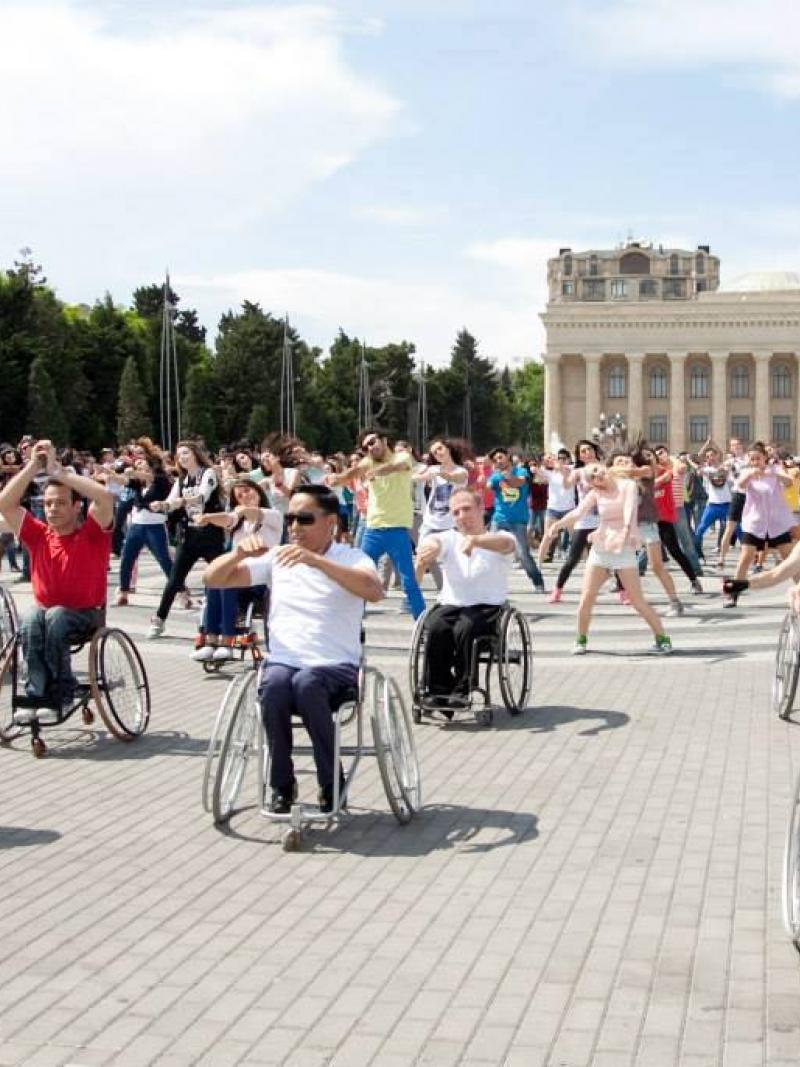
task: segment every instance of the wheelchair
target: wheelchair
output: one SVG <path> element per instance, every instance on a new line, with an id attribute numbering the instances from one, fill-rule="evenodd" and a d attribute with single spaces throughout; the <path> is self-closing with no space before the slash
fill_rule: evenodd
<path id="1" fill-rule="evenodd" d="M 397 822 L 407 825 L 421 806 L 420 772 L 408 710 L 395 680 L 366 665 L 362 656 L 358 686 L 334 712 L 335 768 L 343 761 L 344 778 L 340 784 L 338 773 L 334 774 L 333 811 L 322 813 L 318 806 L 296 802 L 288 815 L 276 814 L 268 811 L 270 752 L 262 722 L 258 688 L 260 668 L 246 671 L 231 681 L 219 709 L 208 746 L 202 785 L 202 804 L 217 826 L 226 824 L 236 809 L 250 762 L 256 762 L 256 800 L 261 816 L 284 826 L 281 842 L 285 852 L 300 849 L 304 831 L 313 825 L 332 825 L 345 814 L 356 770 L 362 756 L 375 756 L 386 797 Z M 312 756 L 311 742 L 293 747 L 295 757 Z M 364 720 L 368 708 L 372 745 L 365 744 Z M 292 716 L 292 728 L 305 731 L 300 717 Z M 343 736 L 349 726 L 355 736 Z"/>
<path id="2" fill-rule="evenodd" d="M 793 711 L 800 672 L 800 619 L 796 613 L 790 610 L 785 615 L 782 623 L 777 645 L 772 690 L 773 711 L 783 719 L 788 719 Z"/>
<path id="3" fill-rule="evenodd" d="M 261 598 L 255 599 L 245 596 L 240 604 L 239 616 L 236 626 L 236 639 L 233 648 L 233 657 L 224 661 L 203 661 L 202 666 L 206 674 L 218 674 L 227 665 L 244 662 L 249 654 L 251 667 L 257 668 L 264 657 L 260 645 L 261 640 L 255 626 L 255 619 L 260 616 L 263 621 L 264 639 L 266 643 L 266 620 L 268 616 L 269 594 L 267 590 Z M 241 594 L 249 594 L 251 589 L 242 589 Z"/>
<path id="4" fill-rule="evenodd" d="M 495 666 L 501 699 L 509 715 L 516 716 L 527 706 L 532 684 L 532 640 L 527 620 L 519 610 L 505 602 L 497 621 L 495 634 L 477 636 L 472 645 L 468 693 L 463 696 L 454 695 L 448 698 L 445 711 L 472 713 L 478 726 L 489 727 L 493 723 L 494 715 L 491 690 L 491 678 Z M 409 687 L 412 698 L 412 712 L 414 723 L 420 723 L 423 715 L 443 711 L 439 698 L 432 698 L 427 691 L 427 639 L 426 622 L 433 608 L 428 608 L 416 621 L 411 644 L 409 664 Z"/>
<path id="5" fill-rule="evenodd" d="M 72 704 L 66 709 L 52 705 L 42 698 L 30 698 L 19 693 L 22 652 L 16 609 L 11 595 L 0 589 L 0 711 L 0 742 L 8 744 L 30 730 L 32 754 L 38 758 L 45 756 L 47 747 L 41 733 L 45 727 L 61 725 L 79 710 L 85 725 L 94 723 L 93 703 L 108 732 L 121 741 L 132 741 L 145 732 L 149 723 L 151 704 L 149 684 L 142 659 L 132 639 L 121 630 L 100 625 L 85 637 L 70 646 L 71 655 L 79 654 L 88 644 L 88 673 L 78 679 L 78 690 Z"/>

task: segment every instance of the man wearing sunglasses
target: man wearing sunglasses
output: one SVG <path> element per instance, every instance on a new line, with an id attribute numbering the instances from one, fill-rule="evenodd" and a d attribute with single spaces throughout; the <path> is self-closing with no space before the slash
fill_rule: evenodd
<path id="1" fill-rule="evenodd" d="M 328 475 L 326 479 L 328 485 L 335 486 L 362 481 L 368 485 L 368 503 L 365 534 L 360 547 L 376 564 L 383 555 L 389 556 L 399 576 L 405 596 L 415 619 L 425 611 L 425 603 L 414 574 L 411 533 L 413 525 L 412 457 L 409 451 L 391 451 L 387 437 L 375 429 L 363 432 L 359 443 L 365 455 L 359 462 L 340 474 Z"/>
<path id="2" fill-rule="evenodd" d="M 331 812 L 333 801 L 334 766 L 334 731 L 332 713 L 358 685 L 358 667 L 361 655 L 361 628 L 365 601 L 378 602 L 384 594 L 374 562 L 358 549 L 335 542 L 339 505 L 337 496 L 326 486 L 310 485 L 293 490 L 285 516 L 290 542 L 268 552 L 260 536 L 243 539 L 233 550 L 211 562 L 203 579 L 211 588 L 242 588 L 265 584 L 270 585 L 269 650 L 259 687 L 262 715 L 270 747 L 271 811 L 287 815 L 298 793 L 293 767 L 291 714 L 299 714 L 311 738 L 317 771 L 320 811 Z"/>

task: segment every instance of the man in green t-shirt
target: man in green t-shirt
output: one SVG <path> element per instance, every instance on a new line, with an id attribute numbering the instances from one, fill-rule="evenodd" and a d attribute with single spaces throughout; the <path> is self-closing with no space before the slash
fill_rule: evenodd
<path id="1" fill-rule="evenodd" d="M 360 480 L 368 486 L 368 503 L 365 532 L 361 549 L 376 562 L 385 554 L 389 556 L 400 578 L 403 590 L 414 617 L 418 617 L 425 609 L 425 603 L 414 574 L 410 531 L 413 524 L 412 472 L 413 460 L 408 451 L 393 452 L 386 434 L 373 429 L 362 433 L 359 443 L 365 457 L 340 475 L 328 475 L 326 480 L 329 485 L 339 485 Z"/>

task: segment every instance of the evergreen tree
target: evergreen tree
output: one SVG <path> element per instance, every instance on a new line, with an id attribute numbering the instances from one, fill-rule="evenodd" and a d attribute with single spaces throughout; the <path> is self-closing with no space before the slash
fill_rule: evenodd
<path id="1" fill-rule="evenodd" d="M 269 433 L 275 429 L 274 423 L 270 422 L 270 414 L 268 406 L 262 403 L 256 403 L 251 410 L 246 429 L 245 437 L 248 441 L 260 443 Z"/>
<path id="2" fill-rule="evenodd" d="M 68 426 L 51 377 L 48 371 L 44 358 L 40 356 L 35 359 L 31 365 L 28 383 L 28 411 L 27 426 L 35 437 L 51 439 L 56 446 L 63 446 L 70 443 Z"/>
<path id="3" fill-rule="evenodd" d="M 143 435 L 152 436 L 152 430 L 141 380 L 135 355 L 131 354 L 126 361 L 120 381 L 117 408 L 117 442 L 122 443 Z"/>
<path id="4" fill-rule="evenodd" d="M 210 357 L 207 356 L 189 368 L 186 383 L 182 422 L 184 435 L 193 438 L 202 438 L 210 449 L 217 449 L 220 439 L 214 414 L 216 394 L 215 370 Z"/>

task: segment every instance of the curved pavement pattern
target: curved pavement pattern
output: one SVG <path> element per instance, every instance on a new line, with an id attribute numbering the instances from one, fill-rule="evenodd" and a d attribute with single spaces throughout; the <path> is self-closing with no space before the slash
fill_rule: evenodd
<path id="1" fill-rule="evenodd" d="M 50 756 L 36 762 L 22 742 L 0 750 L 2 909 L 0 920 L 0 1065 L 174 1065 L 283 1064 L 301 1067 L 496 1065 L 591 1067 L 709 1065 L 794 1067 L 800 1060 L 800 959 L 783 932 L 780 917 L 781 856 L 792 786 L 800 765 L 800 730 L 772 715 L 768 693 L 784 594 L 744 598 L 737 612 L 722 611 L 719 596 L 687 597 L 687 614 L 669 623 L 677 652 L 670 658 L 647 656 L 648 630 L 625 608 L 603 595 L 586 658 L 570 657 L 578 579 L 574 576 L 562 604 L 551 608 L 514 572 L 514 600 L 531 617 L 536 655 L 533 706 L 516 720 L 498 711 L 493 729 L 425 724 L 416 728 L 426 808 L 409 827 L 398 827 L 388 810 L 374 761 L 362 761 L 352 795 L 353 815 L 340 829 L 312 834 L 299 854 L 283 854 L 276 829 L 254 811 L 252 782 L 227 834 L 216 830 L 199 803 L 203 754 L 224 683 L 186 660 L 197 615 L 173 610 L 164 639 L 141 644 L 155 693 L 150 733 L 131 746 L 79 727 L 47 732 Z M 405 654 L 412 624 L 395 593 L 366 620 L 370 660 L 405 681 Z M 110 610 L 110 618 L 141 639 L 162 581 L 146 562 L 133 608 Z M 29 600 L 29 587 L 13 587 L 22 606 Z"/>

